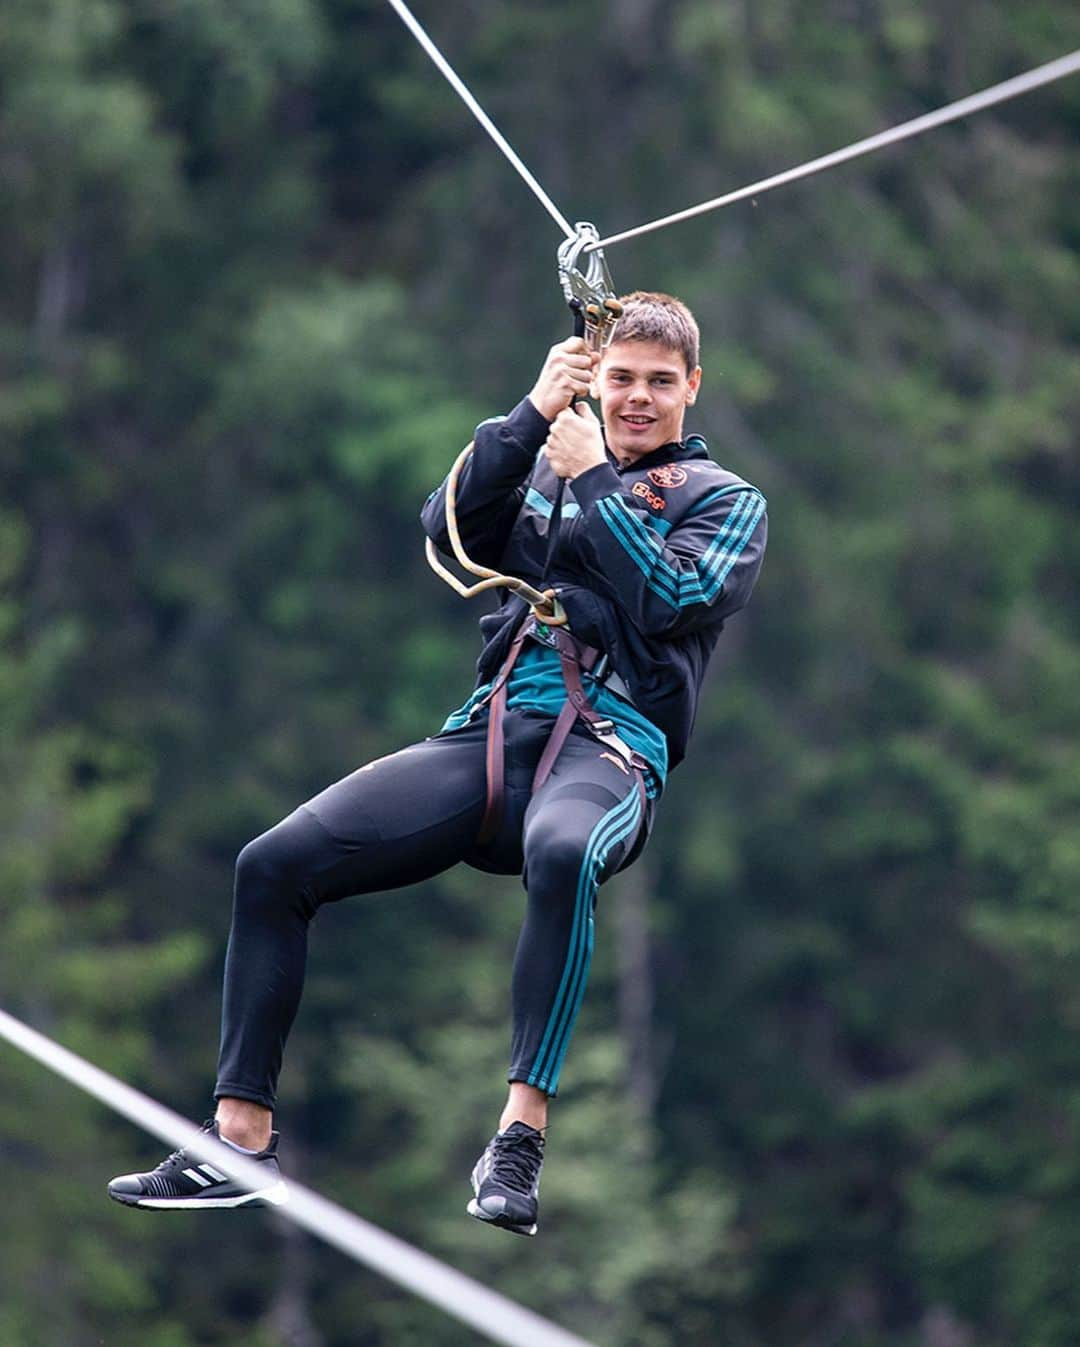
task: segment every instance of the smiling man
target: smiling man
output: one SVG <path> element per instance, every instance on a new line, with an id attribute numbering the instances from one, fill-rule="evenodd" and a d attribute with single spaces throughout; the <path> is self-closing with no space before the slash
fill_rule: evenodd
<path id="1" fill-rule="evenodd" d="M 418 882 L 462 862 L 484 871 L 521 874 L 528 900 L 511 977 L 512 1024 L 508 1095 L 497 1129 L 473 1170 L 470 1215 L 519 1234 L 535 1234 L 549 1100 L 555 1094 L 590 968 L 598 887 L 641 854 L 667 777 L 686 752 L 706 665 L 726 620 L 748 602 L 766 549 L 765 501 L 757 489 L 711 459 L 700 436 L 683 437 L 683 420 L 700 387 L 697 326 L 686 305 L 664 294 L 637 292 L 623 299 L 623 314 L 602 360 L 575 337 L 552 347 L 531 393 L 509 415 L 482 423 L 457 485 L 457 517 L 463 543 L 474 560 L 554 591 L 570 625 L 539 623 L 520 598 L 504 593 L 501 608 L 480 620 L 484 642 L 474 692 L 431 738 L 366 765 L 320 793 L 243 849 L 237 864 L 233 920 L 226 965 L 216 1120 L 206 1128 L 263 1164 L 264 1186 L 248 1191 L 180 1150 L 151 1172 L 113 1179 L 109 1195 L 128 1205 L 157 1209 L 234 1207 L 281 1199 L 272 1116 L 284 1046 L 301 997 L 309 923 L 323 903 Z M 446 549 L 445 484 L 428 498 L 421 517 L 429 537 Z M 600 400 L 601 419 L 576 399 L 590 393 Z M 552 527 L 561 478 L 565 483 L 558 530 Z"/>
<path id="2" fill-rule="evenodd" d="M 661 340 L 632 336 L 639 298 L 631 296 L 616 339 L 602 357 L 585 354 L 591 371 L 600 366 L 589 390 L 601 401 L 604 435 L 585 403 L 556 412 L 545 453 L 558 474 L 572 479 L 583 471 L 606 462 L 605 447 L 621 468 L 627 468 L 644 455 L 681 440 L 685 410 L 695 402 L 701 380 L 701 368 L 696 362 L 696 330 L 687 323 L 685 348 L 674 350 Z M 577 340 L 554 349 L 565 358 L 581 356 Z M 535 406 L 544 393 L 535 391 L 531 398 Z M 639 324 L 647 334 L 654 325 Z"/>

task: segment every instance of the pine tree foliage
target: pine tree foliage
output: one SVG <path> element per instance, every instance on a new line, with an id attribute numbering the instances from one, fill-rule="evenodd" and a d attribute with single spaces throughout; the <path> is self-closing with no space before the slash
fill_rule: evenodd
<path id="1" fill-rule="evenodd" d="M 412 889 L 335 906 L 316 920 L 305 1003 L 290 1045 L 280 1116 L 291 1172 L 606 1347 L 1072 1347 L 1077 1319 L 1080 903 L 1080 655 L 1077 424 L 1080 419 L 1080 84 L 1075 79 L 832 173 L 610 250 L 618 282 L 683 294 L 703 325 L 705 384 L 692 428 L 770 497 L 771 546 L 757 596 L 722 639 L 689 759 L 672 779 L 649 854 L 646 898 L 623 877 L 601 893 L 599 955 L 551 1130 L 540 1239 L 505 1240 L 463 1217 L 466 1176 L 501 1106 L 510 962 L 522 909 L 519 884 L 462 870 Z M 477 613 L 441 587 L 424 565 L 416 512 L 480 417 L 511 407 L 566 324 L 553 274 L 553 226 L 380 0 L 0 0 L 0 869 L 3 1005 L 188 1114 L 208 1108 L 233 860 L 241 846 L 331 779 L 437 727 L 470 688 Z M 613 232 L 794 164 L 1060 55 L 1077 44 L 1070 5 L 780 0 L 611 0 L 603 5 L 475 0 L 418 13 L 565 213 Z M 17 1347 L 460 1347 L 474 1335 L 269 1218 L 149 1220 L 104 1202 L 109 1174 L 159 1159 L 158 1146 L 4 1049 L 0 1054 L 0 1154 L 15 1187 L 0 1258 L 0 1342 Z"/>

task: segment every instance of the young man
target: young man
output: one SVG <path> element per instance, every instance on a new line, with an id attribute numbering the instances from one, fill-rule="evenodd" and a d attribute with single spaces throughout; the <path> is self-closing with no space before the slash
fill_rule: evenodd
<path id="1" fill-rule="evenodd" d="M 475 560 L 555 591 L 568 619 L 568 629 L 538 622 L 514 595 L 480 622 L 484 639 L 477 688 L 436 736 L 363 767 L 319 794 L 243 850 L 237 864 L 234 912 L 226 964 L 216 1120 L 206 1128 L 266 1166 L 266 1184 L 246 1190 L 179 1151 L 151 1172 L 113 1179 L 109 1195 L 129 1205 L 159 1208 L 251 1205 L 281 1196 L 272 1113 L 284 1045 L 300 1000 L 309 922 L 323 903 L 428 879 L 460 861 L 486 871 L 522 874 L 528 901 L 511 977 L 512 1033 L 509 1094 L 495 1133 L 473 1171 L 470 1215 L 520 1234 L 535 1234 L 546 1120 L 585 987 L 593 942 L 593 912 L 599 885 L 641 853 L 668 770 L 684 756 L 706 664 L 726 619 L 747 603 L 761 565 L 766 539 L 765 501 L 758 490 L 711 460 L 701 437 L 683 438 L 683 417 L 699 390 L 698 327 L 686 306 L 667 295 L 637 292 L 627 297 L 612 343 L 601 359 L 576 337 L 552 347 L 531 394 L 508 415 L 482 424 L 458 482 L 457 513 L 463 544 Z M 428 535 L 446 549 L 445 484 L 428 499 L 421 516 Z M 566 484 L 555 548 L 551 549 L 552 516 L 560 477 Z M 590 392 L 599 399 L 603 426 L 588 406 L 572 400 Z"/>

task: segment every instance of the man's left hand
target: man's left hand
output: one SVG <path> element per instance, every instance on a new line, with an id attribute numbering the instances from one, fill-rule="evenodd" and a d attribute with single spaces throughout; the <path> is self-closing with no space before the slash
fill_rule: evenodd
<path id="1" fill-rule="evenodd" d="M 557 476 L 571 480 L 589 469 L 607 461 L 599 420 L 588 404 L 581 402 L 560 412 L 552 423 L 543 451 Z"/>

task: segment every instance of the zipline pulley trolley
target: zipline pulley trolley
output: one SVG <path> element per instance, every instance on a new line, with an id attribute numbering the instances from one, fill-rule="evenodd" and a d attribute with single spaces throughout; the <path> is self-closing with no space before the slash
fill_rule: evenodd
<path id="1" fill-rule="evenodd" d="M 573 237 L 566 238 L 557 251 L 558 276 L 567 304 L 573 314 L 574 335 L 582 337 L 591 351 L 601 352 L 608 346 L 622 311 L 594 224 L 578 222 Z M 456 494 L 460 472 L 475 447 L 471 440 L 454 462 L 447 477 L 445 491 L 446 526 L 453 554 L 463 569 L 480 579 L 467 585 L 443 564 L 433 540 L 427 538 L 425 550 L 430 567 L 461 597 L 469 598 L 492 588 L 503 588 L 519 595 L 529 603 L 535 617 L 551 626 L 566 625 L 566 615 L 553 590 L 540 590 L 520 578 L 503 574 L 471 560 L 461 542 L 456 513 Z M 563 485 L 561 481 L 553 512 L 553 528 L 561 509 Z"/>

